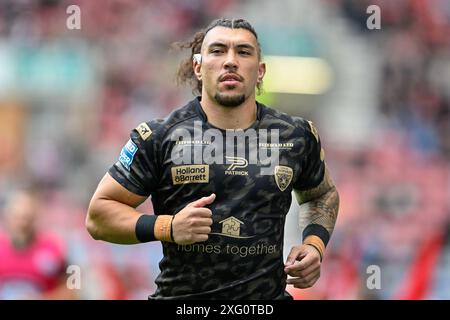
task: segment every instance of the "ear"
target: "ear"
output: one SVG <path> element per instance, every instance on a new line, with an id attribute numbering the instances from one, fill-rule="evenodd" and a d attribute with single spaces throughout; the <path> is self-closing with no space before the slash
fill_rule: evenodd
<path id="1" fill-rule="evenodd" d="M 193 63 L 193 69 L 194 73 L 199 81 L 200 79 L 201 81 L 201 63 L 200 63 L 196 60 L 194 58 Z"/>
<path id="2" fill-rule="evenodd" d="M 258 72 L 258 76 L 257 81 L 258 83 L 262 82 L 264 76 L 266 72 L 266 64 L 262 62 L 259 63 Z"/>

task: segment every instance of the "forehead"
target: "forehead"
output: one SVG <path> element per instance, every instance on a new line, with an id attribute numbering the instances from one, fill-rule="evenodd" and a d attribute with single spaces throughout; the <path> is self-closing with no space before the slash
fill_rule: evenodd
<path id="1" fill-rule="evenodd" d="M 212 43 L 217 42 L 221 42 L 230 46 L 240 43 L 247 43 L 252 44 L 255 48 L 257 45 L 257 41 L 255 37 L 251 32 L 247 30 L 242 28 L 237 28 L 235 29 L 219 26 L 210 30 L 206 35 L 204 39 L 202 47 L 206 47 Z"/>

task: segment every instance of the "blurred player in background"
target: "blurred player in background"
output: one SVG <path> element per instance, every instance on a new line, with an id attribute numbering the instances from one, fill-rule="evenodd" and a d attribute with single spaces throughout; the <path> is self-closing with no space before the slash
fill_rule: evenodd
<path id="1" fill-rule="evenodd" d="M 292 299 L 286 291 L 286 283 L 298 288 L 309 288 L 319 279 L 322 260 L 336 221 L 339 203 L 338 193 L 327 169 L 319 136 L 315 127 L 310 121 L 278 112 L 261 104 L 256 101 L 256 88 L 260 89 L 266 68 L 261 58 L 261 50 L 255 30 L 247 21 L 240 19 L 218 19 L 196 35 L 193 40 L 180 46 L 191 49 L 190 57 L 180 66 L 179 75 L 181 82 L 191 82 L 201 95 L 164 119 L 145 122 L 132 131 L 130 139 L 122 150 L 119 160 L 103 178 L 91 200 L 86 221 L 87 229 L 94 238 L 116 243 L 129 244 L 158 240 L 162 242 L 164 256 L 160 264 L 161 273 L 156 280 L 158 288 L 151 298 L 160 299 Z M 301 209 L 303 236 L 299 235 L 299 245 L 292 247 L 289 256 L 283 262 L 283 246 L 285 217 L 291 205 L 292 191 L 296 193 Z M 252 162 L 252 152 L 258 153 L 263 150 L 277 155 L 276 164 L 268 174 L 262 174 L 263 160 Z M 156 215 L 145 215 L 136 210 L 151 195 Z M 196 126 L 215 137 L 196 139 L 194 131 Z M 225 135 L 236 134 L 239 144 L 226 140 Z M 240 156 L 229 156 L 228 148 L 236 155 L 241 147 L 245 147 L 245 153 Z M 266 128 L 270 139 L 264 141 L 262 133 Z M 257 135 L 257 141 L 245 136 L 251 132 Z M 177 155 L 190 160 L 180 163 Z M 205 157 L 200 161 L 191 160 L 200 155 Z M 215 147 L 215 152 L 205 152 Z"/>
<path id="2" fill-rule="evenodd" d="M 52 235 L 41 232 L 38 227 L 40 208 L 40 201 L 36 193 L 28 189 L 21 189 L 12 193 L 7 201 L 3 217 L 6 228 L 5 233 L 0 233 L 0 299 L 71 299 L 75 297 L 74 290 L 69 290 L 66 285 L 66 255 L 61 240 Z"/>

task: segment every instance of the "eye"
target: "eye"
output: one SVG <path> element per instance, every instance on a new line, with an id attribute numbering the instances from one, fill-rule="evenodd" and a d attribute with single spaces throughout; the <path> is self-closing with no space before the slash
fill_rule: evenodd
<path id="1" fill-rule="evenodd" d="M 250 55 L 252 54 L 248 51 L 241 50 L 240 52 L 239 50 L 239 54 L 244 55 Z"/>
<path id="2" fill-rule="evenodd" d="M 223 52 L 223 50 L 219 49 L 215 49 L 211 50 L 211 53 L 216 54 L 224 53 Z"/>

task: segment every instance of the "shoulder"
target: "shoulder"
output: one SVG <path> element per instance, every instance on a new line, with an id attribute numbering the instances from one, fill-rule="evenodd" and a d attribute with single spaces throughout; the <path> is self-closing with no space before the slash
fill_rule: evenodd
<path id="1" fill-rule="evenodd" d="M 260 104 L 264 110 L 265 116 L 264 116 L 266 121 L 273 121 L 292 127 L 299 129 L 303 131 L 311 131 L 311 124 L 312 122 L 299 116 L 293 116 L 286 113 L 264 105 Z"/>
<path id="2" fill-rule="evenodd" d="M 6 233 L 0 230 L 0 247 L 4 247 L 3 248 L 9 245 L 10 241 L 9 242 L 9 238 Z"/>
<path id="3" fill-rule="evenodd" d="M 166 135 L 174 128 L 198 116 L 191 101 L 188 104 L 173 111 L 166 117 L 152 120 L 140 123 L 137 127 L 132 130 L 132 134 L 146 142 L 150 140 L 159 141 L 163 140 Z"/>

